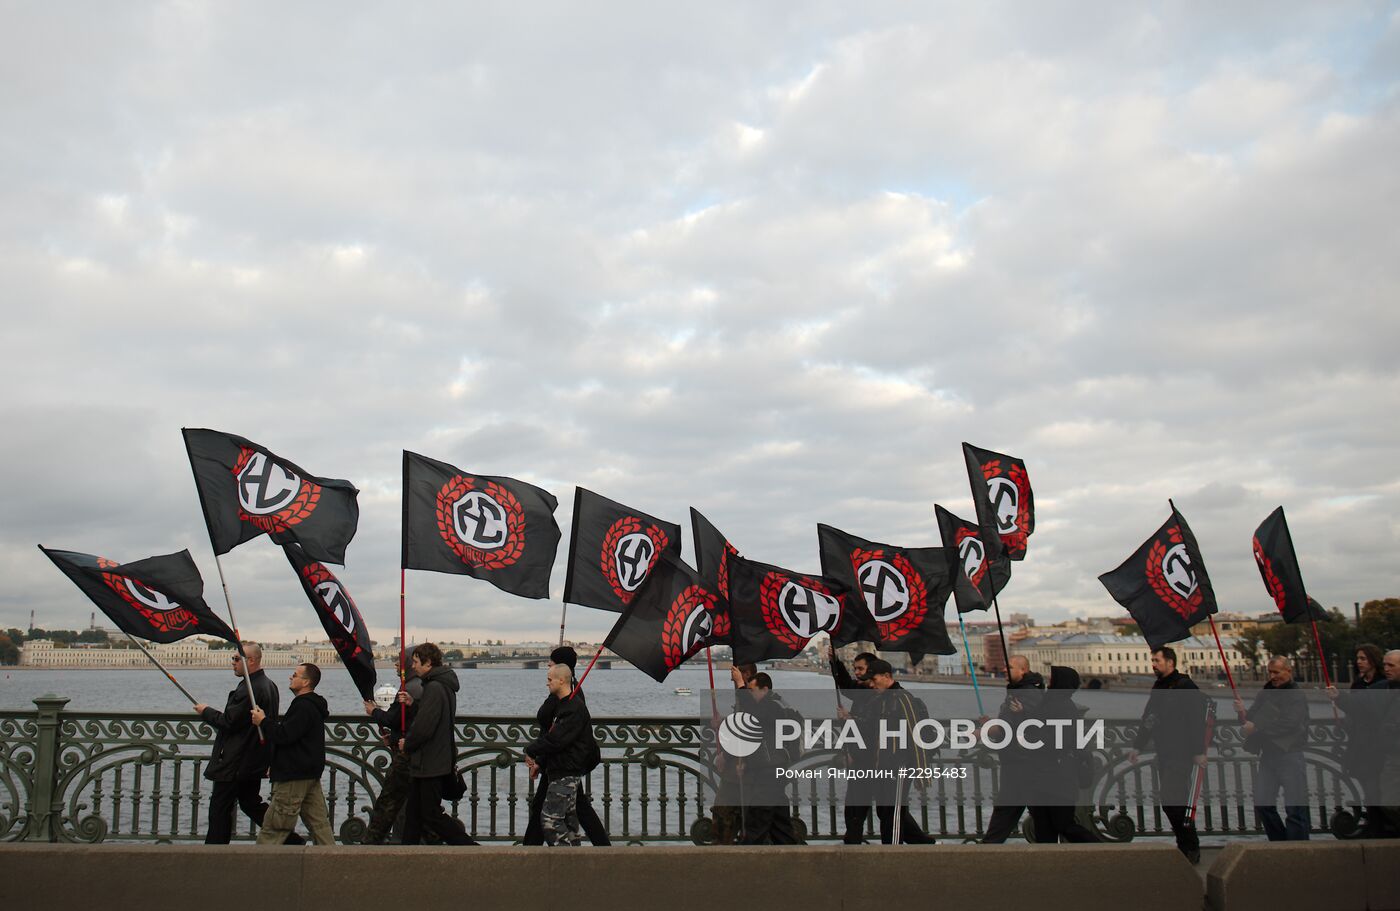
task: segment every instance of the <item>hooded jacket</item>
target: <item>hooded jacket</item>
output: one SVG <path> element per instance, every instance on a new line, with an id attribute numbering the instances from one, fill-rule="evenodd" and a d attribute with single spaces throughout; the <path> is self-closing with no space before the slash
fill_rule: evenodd
<path id="1" fill-rule="evenodd" d="M 270 779 L 274 782 L 320 778 L 325 766 L 325 720 L 329 715 L 328 705 L 323 697 L 312 690 L 294 697 L 286 713 L 276 722 L 263 724 L 264 735 L 273 746 L 273 756 L 270 769 Z"/>
<path id="2" fill-rule="evenodd" d="M 565 775 L 585 775 L 598 764 L 600 753 L 591 724 L 591 717 L 583 693 L 580 689 L 571 698 L 557 699 L 549 726 L 542 730 L 541 735 L 525 747 L 525 754 L 538 762 L 543 770 L 552 778 Z"/>
<path id="3" fill-rule="evenodd" d="M 261 778 L 271 763 L 272 745 L 260 742 L 258 730 L 252 725 L 247 683 L 241 677 L 228 697 L 225 709 L 221 712 L 208 705 L 201 713 L 201 718 L 217 731 L 209 763 L 205 768 L 204 777 L 209 780 L 226 782 Z M 277 687 L 260 668 L 249 677 L 258 704 L 271 722 L 278 720 L 279 694 Z"/>
<path id="4" fill-rule="evenodd" d="M 428 778 L 446 775 L 455 769 L 455 746 L 454 723 L 456 711 L 456 696 L 461 686 L 454 670 L 444 666 L 435 666 L 423 676 L 423 693 L 405 739 L 405 752 L 409 754 L 409 771 L 412 778 Z"/>

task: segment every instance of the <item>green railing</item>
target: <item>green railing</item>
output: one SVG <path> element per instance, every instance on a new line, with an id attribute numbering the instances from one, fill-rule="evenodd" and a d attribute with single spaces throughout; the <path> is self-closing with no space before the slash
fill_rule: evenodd
<path id="1" fill-rule="evenodd" d="M 193 716 L 177 714 L 69 712 L 64 698 L 37 698 L 35 712 L 0 712 L 0 841 L 202 841 L 210 786 L 203 776 L 213 738 L 211 729 Z M 708 841 L 715 785 L 709 759 L 714 744 L 708 726 L 693 718 L 595 718 L 594 725 L 604 758 L 589 780 L 594 805 L 616 843 Z M 523 764 L 523 747 L 537 733 L 532 718 L 460 717 L 458 721 L 458 766 L 466 775 L 468 793 L 451 808 L 478 840 L 508 842 L 522 838 L 534 789 Z M 1104 840 L 1121 841 L 1170 833 L 1153 795 L 1152 766 L 1128 764 L 1127 757 L 1136 722 L 1108 721 L 1105 748 L 1096 754 L 1097 781 L 1080 799 Z M 375 727 L 363 717 L 333 716 L 327 723 L 327 768 L 323 781 L 334 828 L 345 843 L 359 841 L 391 758 Z M 968 778 L 934 781 L 909 795 L 910 807 L 931 834 L 953 840 L 979 838 L 993 807 L 998 765 L 992 755 L 976 751 L 945 762 L 970 767 Z M 1242 750 L 1239 726 L 1222 722 L 1209 761 L 1196 821 L 1203 836 L 1260 835 L 1252 810 L 1253 757 Z M 1337 758 L 1345 737 L 1335 724 L 1314 721 L 1307 752 L 1313 831 L 1350 835 L 1355 824 L 1349 809 L 1360 803 L 1357 785 L 1341 771 Z M 796 781 L 790 789 L 794 812 L 810 839 L 840 838 L 844 787 L 831 778 Z M 830 754 L 804 756 L 803 765 L 829 764 Z M 237 838 L 251 838 L 252 826 L 243 819 Z"/>

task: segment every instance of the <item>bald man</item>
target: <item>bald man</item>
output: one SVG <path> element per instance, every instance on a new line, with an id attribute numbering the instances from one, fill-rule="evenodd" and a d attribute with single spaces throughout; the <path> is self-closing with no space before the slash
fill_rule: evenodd
<path id="1" fill-rule="evenodd" d="M 1029 803 L 1028 787 L 1034 775 L 1033 758 L 1024 749 L 1019 749 L 1014 742 L 998 753 L 1001 765 L 1000 783 L 993 810 L 982 842 L 988 844 L 1003 844 L 1015 829 Z M 1012 655 L 1008 661 L 1007 693 L 997 716 L 1015 730 L 1018 724 L 1037 713 L 1044 695 L 1044 678 L 1031 670 L 1028 658 L 1022 655 Z"/>
<path id="2" fill-rule="evenodd" d="M 577 802 L 582 780 L 600 761 L 600 752 L 592 730 L 589 712 L 581 693 L 575 691 L 572 682 L 572 669 L 566 664 L 553 664 L 546 673 L 546 685 L 549 693 L 558 699 L 558 706 L 550 727 L 525 748 L 526 761 L 546 775 L 548 783 L 541 814 L 541 825 L 545 844 L 575 846 L 580 845 L 580 830 L 577 812 Z"/>
<path id="3" fill-rule="evenodd" d="M 1306 765 L 1303 751 L 1307 741 L 1308 707 L 1303 693 L 1294 679 L 1291 661 L 1279 655 L 1268 662 L 1268 683 L 1261 689 L 1249 710 L 1245 713 L 1242 701 L 1236 696 L 1235 707 L 1243 722 L 1246 749 L 1259 754 L 1254 783 L 1254 800 L 1256 817 L 1270 841 L 1308 840 L 1311 825 L 1306 775 Z M 1285 818 L 1281 819 L 1275 803 L 1281 789 L 1284 797 Z"/>

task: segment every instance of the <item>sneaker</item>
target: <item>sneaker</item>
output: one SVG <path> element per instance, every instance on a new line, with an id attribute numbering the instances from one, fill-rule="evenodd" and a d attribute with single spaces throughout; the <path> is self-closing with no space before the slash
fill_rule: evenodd
<path id="1" fill-rule="evenodd" d="M 1200 848 L 1194 848 L 1183 852 L 1188 862 L 1194 865 L 1199 864 L 1201 857 Z"/>

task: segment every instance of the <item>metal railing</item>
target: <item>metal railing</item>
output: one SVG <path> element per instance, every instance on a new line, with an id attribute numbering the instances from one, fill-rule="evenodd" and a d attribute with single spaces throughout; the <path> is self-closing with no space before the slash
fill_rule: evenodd
<path id="1" fill-rule="evenodd" d="M 64 698 L 42 697 L 33 711 L 0 711 L 0 841 L 143 842 L 201 841 L 204 833 L 210 785 L 203 777 L 214 732 L 196 717 L 181 714 L 69 712 Z M 706 842 L 712 838 L 710 811 L 716 785 L 709 758 L 714 748 L 709 726 L 692 717 L 599 718 L 593 721 L 604 761 L 589 777 L 593 803 L 615 843 Z M 450 809 L 478 840 L 509 843 L 523 837 L 534 787 L 523 765 L 523 747 L 538 733 L 532 718 L 458 717 L 458 768 L 464 772 L 468 793 Z M 1107 721 L 1105 747 L 1095 753 L 1096 781 L 1081 797 L 1100 837 L 1111 842 L 1171 834 L 1168 822 L 1155 800 L 1151 764 L 1132 765 L 1126 758 L 1138 725 L 1133 721 Z M 344 843 L 359 842 L 391 760 L 375 726 L 363 717 L 331 716 L 326 729 L 327 767 L 323 780 L 333 826 Z M 936 780 L 909 795 L 910 808 L 929 833 L 943 839 L 978 839 L 992 811 L 998 772 L 995 756 L 975 751 L 948 762 L 970 768 L 966 778 Z M 1254 757 L 1243 751 L 1239 725 L 1222 721 L 1210 756 L 1196 819 L 1202 837 L 1262 834 L 1253 811 Z M 1357 784 L 1342 771 L 1338 758 L 1346 736 L 1335 723 L 1313 721 L 1306 750 L 1313 832 L 1350 836 L 1355 824 L 1350 809 L 1362 803 Z M 794 814 L 809 840 L 841 838 L 843 788 L 835 779 L 806 779 L 790 786 Z M 802 765 L 831 764 L 830 752 L 805 755 Z M 252 824 L 241 818 L 237 839 L 252 838 Z"/>

